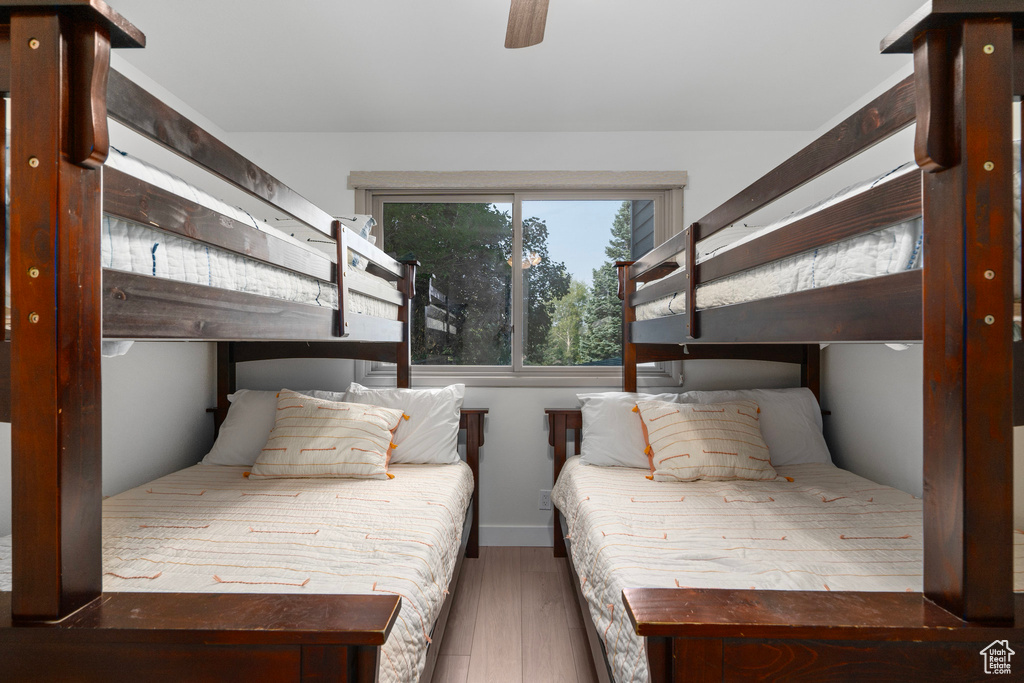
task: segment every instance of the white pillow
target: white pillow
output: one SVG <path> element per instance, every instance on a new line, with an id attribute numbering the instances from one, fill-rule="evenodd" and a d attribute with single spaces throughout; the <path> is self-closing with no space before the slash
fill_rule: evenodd
<path id="1" fill-rule="evenodd" d="M 226 417 L 220 428 L 217 438 L 211 450 L 202 460 L 203 464 L 243 466 L 252 466 L 259 455 L 275 422 L 277 401 L 277 392 L 269 391 L 256 391 L 243 389 L 227 396 L 231 403 Z"/>
<path id="2" fill-rule="evenodd" d="M 429 389 L 368 388 L 353 382 L 344 396 L 344 401 L 351 403 L 360 403 L 402 410 L 410 419 L 403 419 L 395 433 L 391 463 L 448 464 L 459 462 L 458 443 L 460 412 L 464 400 L 465 386 L 461 384 Z M 314 392 L 314 397 L 332 400 L 339 400 L 330 392 Z"/>
<path id="3" fill-rule="evenodd" d="M 679 402 L 708 404 L 735 401 L 754 400 L 761 409 L 760 424 L 762 435 L 769 448 L 772 466 L 812 463 L 833 463 L 822 433 L 822 423 L 820 407 L 811 391 L 806 388 L 762 389 L 713 391 L 692 391 L 680 395 Z"/>
<path id="4" fill-rule="evenodd" d="M 230 403 L 229 410 L 211 450 L 202 460 L 202 464 L 238 466 L 252 466 L 256 461 L 275 423 L 277 409 L 278 392 L 241 389 L 227 396 Z"/>
<path id="5" fill-rule="evenodd" d="M 645 453 L 646 445 L 639 413 L 633 411 L 638 401 L 652 401 L 676 402 L 679 394 L 669 393 L 655 395 L 620 392 L 605 392 L 601 393 L 576 394 L 582 406 L 583 432 L 581 448 L 581 462 L 588 465 L 629 467 L 649 469 L 649 459 Z"/>

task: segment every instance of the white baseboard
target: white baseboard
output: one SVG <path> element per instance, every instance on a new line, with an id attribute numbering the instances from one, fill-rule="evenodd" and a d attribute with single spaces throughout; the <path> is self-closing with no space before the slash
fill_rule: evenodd
<path id="1" fill-rule="evenodd" d="M 553 531 L 551 525 L 539 526 L 516 526 L 494 525 L 481 525 L 479 533 L 479 545 L 484 546 L 515 546 L 538 547 L 551 547 L 553 543 Z"/>

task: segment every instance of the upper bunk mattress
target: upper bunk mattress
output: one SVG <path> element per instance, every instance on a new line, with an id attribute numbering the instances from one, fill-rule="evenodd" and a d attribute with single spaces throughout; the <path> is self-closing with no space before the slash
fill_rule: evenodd
<path id="1" fill-rule="evenodd" d="M 379 592 L 402 597 L 400 615 L 382 651 L 379 680 L 398 683 L 418 680 L 424 666 L 428 635 L 442 607 L 460 547 L 464 517 L 474 488 L 471 468 L 462 462 L 450 465 L 392 465 L 393 480 L 315 479 L 285 479 L 255 480 L 242 477 L 247 468 L 198 464 L 103 501 L 103 590 L 108 591 L 364 594 Z M 0 540 L 0 590 L 11 590 L 10 538 Z"/>
<path id="2" fill-rule="evenodd" d="M 923 220 L 919 217 L 911 220 L 772 262 L 701 285 L 696 289 L 696 306 L 697 310 L 741 303 L 916 269 L 922 266 Z M 700 263 L 880 185 L 918 170 L 916 164 L 909 163 L 879 177 L 846 188 L 823 201 L 805 208 L 769 225 L 758 228 L 740 225 L 728 227 L 698 244 L 696 262 Z M 685 291 L 636 306 L 636 320 L 643 321 L 687 312 Z M 1014 198 L 1015 298 L 1020 300 L 1021 218 L 1019 143 L 1015 145 Z"/>
<path id="3" fill-rule="evenodd" d="M 337 309 L 338 305 L 337 287 L 332 283 L 245 257 L 237 253 L 210 246 L 104 213 L 102 231 L 102 267 L 276 298 L 292 302 Z M 105 165 L 147 182 L 322 257 L 325 253 L 214 197 L 177 177 L 129 155 L 113 151 Z M 349 290 L 346 311 L 392 320 L 398 320 L 398 305 Z M 365 291 L 396 290 L 396 284 L 367 273 L 358 266 L 347 269 L 350 285 Z"/>
<path id="4" fill-rule="evenodd" d="M 828 464 L 776 466 L 780 478 L 774 481 L 733 481 L 655 482 L 645 479 L 646 470 L 582 465 L 577 457 L 568 459 L 552 492 L 552 500 L 566 519 L 571 552 L 594 623 L 604 642 L 616 681 L 620 683 L 648 681 L 644 643 L 635 633 L 622 604 L 622 589 L 629 587 L 665 587 L 843 591 L 922 591 L 922 499 L 862 478 Z M 1024 591 L 1024 534 L 1014 533 L 1015 590 Z"/>

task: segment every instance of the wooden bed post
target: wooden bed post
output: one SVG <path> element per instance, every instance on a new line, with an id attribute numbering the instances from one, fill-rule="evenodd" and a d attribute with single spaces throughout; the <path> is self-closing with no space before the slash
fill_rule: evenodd
<path id="1" fill-rule="evenodd" d="M 100 350 L 101 335 L 100 274 L 101 171 L 108 149 L 106 90 L 112 37 L 115 46 L 143 46 L 145 37 L 103 3 L 59 2 L 24 3 L 11 10 L 10 33 L 12 122 L 11 265 L 12 321 L 11 346 L 13 543 L 12 617 L 21 620 L 53 620 L 66 616 L 99 596 L 101 589 L 101 417 Z"/>
<path id="2" fill-rule="evenodd" d="M 934 28 L 914 35 L 918 121 L 916 157 L 926 171 L 923 181 L 926 262 L 923 275 L 924 355 L 924 594 L 953 613 L 967 620 L 1006 621 L 1013 620 L 1012 569 L 1012 229 L 1012 146 L 1013 24 L 1009 18 L 966 18 L 946 29 Z"/>
<path id="3" fill-rule="evenodd" d="M 630 324 L 636 320 L 635 308 L 629 304 L 629 299 L 635 290 L 635 283 L 629 276 L 629 267 L 634 263 L 631 261 L 620 261 L 615 263 L 619 279 L 618 296 L 623 302 L 622 343 L 623 392 L 637 392 L 637 373 L 636 348 L 630 339 Z M 564 542 L 562 554 L 557 556 L 564 556 Z M 556 537 L 560 534 L 556 528 Z"/>
<path id="4" fill-rule="evenodd" d="M 109 58 L 109 35 L 103 27 L 87 22 L 63 21 L 58 9 L 15 12 L 11 19 L 12 172 L 11 241 L 12 295 L 12 402 L 13 584 L 12 611 L 15 618 L 34 620 L 60 619 L 95 598 L 101 593 L 101 518 L 100 265 L 101 175 L 95 166 L 106 158 L 101 145 L 86 157 L 87 168 L 71 162 L 72 129 L 67 112 L 79 114 L 104 97 Z M 69 64 L 93 72 L 88 91 L 70 87 Z M 102 117 L 92 119 L 94 139 L 106 138 L 105 106 Z"/>
<path id="5" fill-rule="evenodd" d="M 403 304 L 399 307 L 398 320 L 403 323 L 403 340 L 398 344 L 396 353 L 397 357 L 396 384 L 397 388 L 411 388 L 411 380 L 410 372 L 411 364 L 411 331 L 413 316 L 413 309 L 416 290 L 415 286 L 417 269 L 420 264 L 416 259 L 400 261 L 405 267 L 405 273 L 403 279 L 399 281 L 399 287 L 403 297 Z"/>

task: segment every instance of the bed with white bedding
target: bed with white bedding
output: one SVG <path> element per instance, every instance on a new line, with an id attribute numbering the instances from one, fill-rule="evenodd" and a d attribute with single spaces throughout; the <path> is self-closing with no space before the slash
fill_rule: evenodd
<path id="1" fill-rule="evenodd" d="M 651 482 L 639 468 L 583 466 L 576 456 L 567 461 L 552 492 L 552 500 L 565 518 L 572 559 L 617 683 L 643 682 L 649 680 L 643 641 L 635 633 L 621 601 L 624 587 L 772 589 L 781 590 L 922 591 L 922 504 L 919 498 L 862 478 L 828 464 L 776 466 L 780 478 L 771 482 L 739 481 Z M 1015 590 L 1024 592 L 1024 533 L 1014 533 Z"/>
<path id="2" fill-rule="evenodd" d="M 700 310 L 746 302 L 897 273 L 920 268 L 923 262 L 923 220 L 918 217 L 871 233 L 864 234 L 699 285 L 696 291 L 696 308 Z M 763 227 L 740 225 L 731 226 L 698 243 L 696 258 L 698 264 L 885 183 L 919 171 L 915 163 L 908 163 L 878 177 L 847 187 L 830 197 Z M 643 321 L 687 312 L 684 291 L 636 306 L 636 320 Z M 1020 300 L 1021 217 L 1019 143 L 1015 147 L 1015 202 L 1014 284 L 1016 300 Z M 681 254 L 679 265 L 685 267 L 685 254 Z"/>
<path id="3" fill-rule="evenodd" d="M 463 462 L 446 465 L 392 465 L 392 480 L 316 479 L 271 479 L 256 481 L 242 476 L 247 468 L 198 464 L 103 501 L 103 591 L 363 594 L 380 592 L 402 596 L 401 612 L 380 657 L 380 682 L 417 681 L 425 663 L 428 635 L 441 610 L 458 555 L 466 510 L 474 490 L 471 469 Z M 11 590 L 10 536 L 0 540 L 0 590 Z"/>

